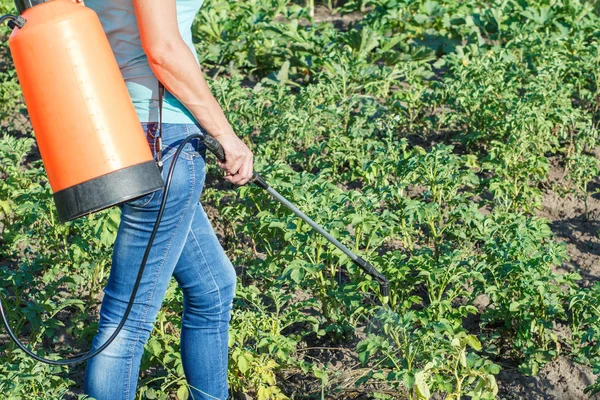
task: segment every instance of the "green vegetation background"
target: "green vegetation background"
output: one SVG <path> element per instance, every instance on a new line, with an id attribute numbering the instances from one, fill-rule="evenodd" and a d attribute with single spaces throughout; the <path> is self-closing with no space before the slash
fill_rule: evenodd
<path id="1" fill-rule="evenodd" d="M 600 283 L 584 285 L 576 272 L 558 273 L 559 266 L 570 266 L 566 247 L 555 239 L 547 220 L 537 217 L 544 189 L 581 199 L 586 206 L 598 189 L 598 140 L 600 19 L 596 3 L 576 0 L 495 0 L 485 1 L 361 0 L 317 2 L 316 13 L 311 3 L 270 0 L 206 0 L 193 29 L 203 70 L 232 124 L 256 153 L 257 167 L 271 184 L 388 276 L 392 282 L 391 311 L 381 308 L 377 285 L 355 268 L 348 259 L 255 187 L 234 188 L 220 181 L 217 165 L 212 161 L 203 201 L 240 277 L 231 328 L 229 377 L 232 390 L 259 399 L 313 398 L 488 399 L 499 398 L 497 379 L 502 368 L 533 376 L 549 362 L 565 356 L 600 374 Z M 117 208 L 64 225 L 59 224 L 5 41 L 0 46 L 0 282 L 13 326 L 33 347 L 53 350 L 63 356 L 88 349 L 96 329 L 98 306 L 110 266 L 110 255 L 119 220 Z M 188 398 L 178 349 L 182 307 L 181 294 L 173 281 L 144 354 L 139 399 Z M 5 399 L 77 398 L 81 392 L 82 367 L 54 368 L 29 360 L 3 335 L 0 360 L 0 392 Z M 548 179 L 553 162 L 565 171 L 559 184 Z M 14 12 L 10 0 L 0 0 L 0 13 Z M 590 396 L 600 391 L 599 380 L 586 389 Z"/>

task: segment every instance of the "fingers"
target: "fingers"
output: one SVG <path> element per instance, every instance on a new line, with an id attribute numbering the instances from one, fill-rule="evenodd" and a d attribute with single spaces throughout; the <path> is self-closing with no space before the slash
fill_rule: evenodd
<path id="1" fill-rule="evenodd" d="M 245 185 L 252 178 L 253 168 L 253 163 L 252 156 L 250 153 L 250 156 L 244 160 L 244 161 L 236 176 L 239 176 L 238 181 L 233 183 L 239 185 Z"/>
<path id="2" fill-rule="evenodd" d="M 235 173 L 227 172 L 225 178 L 228 181 L 234 184 L 239 185 L 245 185 L 252 178 L 253 170 L 253 164 L 252 155 L 251 153 L 246 157 L 244 157 L 240 166 Z"/>
<path id="3" fill-rule="evenodd" d="M 230 176 L 233 177 L 237 175 L 241 168 L 243 164 L 244 158 L 243 160 L 243 155 L 239 154 L 235 155 L 230 155 L 229 157 L 226 153 L 226 161 L 225 166 L 226 176 Z"/>
<path id="4" fill-rule="evenodd" d="M 218 138 L 225 152 L 225 162 L 219 162 L 219 166 L 226 171 L 225 179 L 230 182 L 237 185 L 244 185 L 252 178 L 253 172 L 253 155 L 250 150 L 237 136 L 233 135 L 228 137 Z"/>

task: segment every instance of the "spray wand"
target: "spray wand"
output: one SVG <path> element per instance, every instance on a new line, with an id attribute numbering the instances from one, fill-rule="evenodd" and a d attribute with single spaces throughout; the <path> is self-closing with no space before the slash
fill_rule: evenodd
<path id="1" fill-rule="evenodd" d="M 268 185 L 264 178 L 254 171 L 251 182 L 265 190 L 273 197 L 300 218 L 311 226 L 317 232 L 323 236 L 345 254 L 359 267 L 378 282 L 380 286 L 380 293 L 382 297 L 382 302 L 386 305 L 389 299 L 390 285 L 388 279 L 368 262 L 355 254 L 326 231 L 274 189 Z M 224 162 L 225 158 L 224 150 L 218 141 L 210 136 L 204 136 L 202 140 L 206 147 L 216 156 L 219 161 Z"/>

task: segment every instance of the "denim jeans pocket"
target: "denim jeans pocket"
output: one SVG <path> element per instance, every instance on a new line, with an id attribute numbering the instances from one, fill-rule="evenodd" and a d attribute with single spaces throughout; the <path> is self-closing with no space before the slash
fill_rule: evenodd
<path id="1" fill-rule="evenodd" d="M 126 202 L 128 205 L 137 208 L 143 208 L 149 204 L 155 196 L 158 193 L 162 193 L 162 189 L 142 196 Z"/>
<path id="2" fill-rule="evenodd" d="M 163 123 L 162 152 L 162 158 L 163 162 L 174 156 L 180 144 L 190 135 L 194 133 L 201 132 L 197 126 L 186 124 L 177 124 Z M 180 157 L 189 160 L 193 160 L 193 157 L 205 156 L 205 146 L 198 138 L 194 138 L 183 147 Z M 150 148 L 155 159 L 158 148 L 158 123 L 152 122 L 150 123 L 142 123 L 143 128 Z"/>
<path id="3" fill-rule="evenodd" d="M 165 144 L 163 140 L 162 155 L 162 159 L 164 163 L 169 159 L 174 156 L 179 146 L 183 141 L 185 139 L 181 139 L 174 142 Z M 194 157 L 197 157 L 201 155 L 196 151 L 196 147 L 193 142 L 197 141 L 199 139 L 193 139 L 192 141 L 185 144 L 181 152 L 180 157 L 190 161 L 192 161 Z"/>

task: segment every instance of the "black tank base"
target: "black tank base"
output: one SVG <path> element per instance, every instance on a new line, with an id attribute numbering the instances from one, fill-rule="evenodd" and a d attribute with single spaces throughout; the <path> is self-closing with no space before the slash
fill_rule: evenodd
<path id="1" fill-rule="evenodd" d="M 164 184 L 160 171 L 154 161 L 149 161 L 103 175 L 57 192 L 53 195 L 60 221 L 65 222 L 84 216 L 162 189 Z"/>

